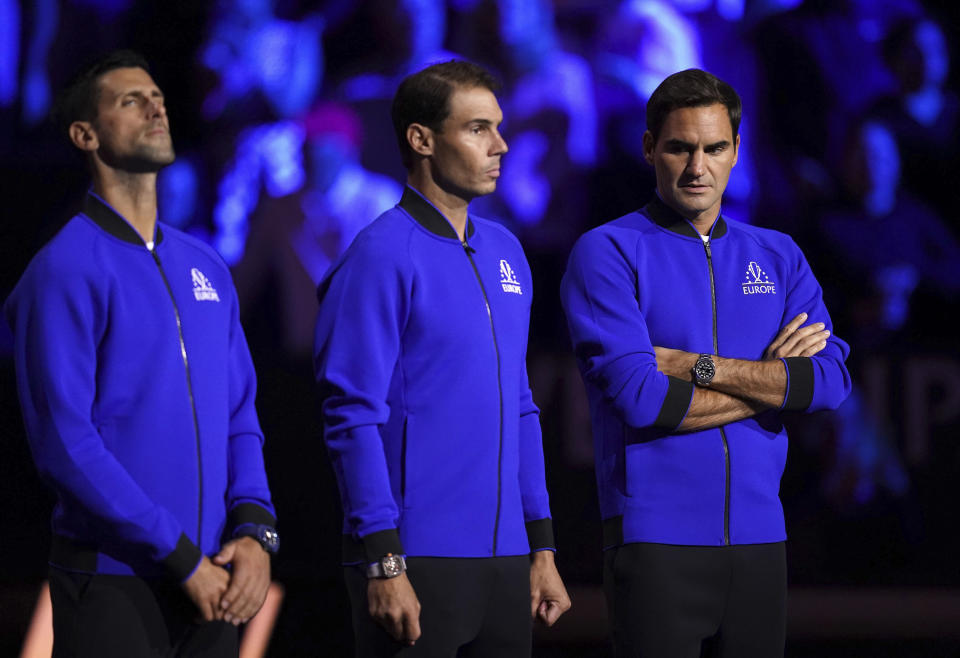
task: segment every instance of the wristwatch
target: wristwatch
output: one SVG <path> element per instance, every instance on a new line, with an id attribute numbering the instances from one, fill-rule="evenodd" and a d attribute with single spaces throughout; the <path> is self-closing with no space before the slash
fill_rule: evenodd
<path id="1" fill-rule="evenodd" d="M 699 386 L 705 387 L 709 386 L 716 373 L 716 366 L 710 354 L 700 354 L 695 364 L 692 369 L 695 384 Z"/>
<path id="2" fill-rule="evenodd" d="M 279 535 L 275 528 L 267 525 L 247 523 L 237 527 L 233 534 L 234 538 L 247 536 L 256 540 L 264 550 L 272 555 L 278 553 L 280 540 Z"/>
<path id="3" fill-rule="evenodd" d="M 366 574 L 368 578 L 394 578 L 405 572 L 407 568 L 404 556 L 388 553 L 377 561 L 367 565 Z"/>

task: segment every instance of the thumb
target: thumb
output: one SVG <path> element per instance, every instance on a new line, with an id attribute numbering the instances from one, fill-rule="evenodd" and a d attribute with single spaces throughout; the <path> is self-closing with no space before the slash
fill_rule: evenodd
<path id="1" fill-rule="evenodd" d="M 234 556 L 236 548 L 236 543 L 231 541 L 222 547 L 219 553 L 211 559 L 216 564 L 222 566 L 231 562 Z"/>

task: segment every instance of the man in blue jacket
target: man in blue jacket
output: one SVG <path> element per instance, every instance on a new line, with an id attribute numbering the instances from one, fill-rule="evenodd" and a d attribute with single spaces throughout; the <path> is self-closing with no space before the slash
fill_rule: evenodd
<path id="1" fill-rule="evenodd" d="M 140 56 L 122 50 L 100 60 L 76 78 L 59 99 L 58 117 L 71 142 L 85 155 L 94 181 L 81 210 L 36 255 L 4 306 L 14 337 L 17 384 L 31 451 L 41 476 L 56 491 L 49 573 L 53 610 L 55 656 L 134 657 L 164 655 L 236 656 L 238 624 L 251 618 L 263 603 L 270 580 L 270 554 L 278 543 L 262 453 L 262 437 L 254 405 L 256 384 L 229 271 L 213 249 L 157 220 L 156 174 L 175 159 L 163 96 Z"/>
<path id="2" fill-rule="evenodd" d="M 468 214 L 471 199 L 494 191 L 507 146 L 498 130 L 503 117 L 495 95 L 497 84 L 486 71 L 465 61 L 436 64 L 403 80 L 395 96 L 391 114 L 409 179 L 401 201 L 363 230 L 318 286 L 319 304 L 314 365 L 321 393 L 324 434 L 339 484 L 344 514 L 344 563 L 359 656 L 530 656 L 532 617 L 551 625 L 571 604 L 554 564 L 552 524 L 547 496 L 538 412 L 530 393 L 525 363 L 531 296 L 531 274 L 519 242 L 500 225 Z"/>
<path id="3" fill-rule="evenodd" d="M 687 70 L 666 78 L 649 99 L 643 152 L 656 173 L 657 197 L 644 208 L 586 233 L 575 245 L 560 289 L 573 343 L 590 402 L 605 551 L 604 579 L 617 656 L 698 657 L 704 640 L 716 646 L 719 655 L 739 658 L 781 656 L 784 648 L 786 583 L 784 518 L 778 494 L 788 443 L 778 411 L 834 409 L 849 394 L 848 346 L 831 334 L 831 322 L 819 286 L 800 250 L 787 235 L 730 220 L 721 214 L 721 199 L 739 150 L 740 98 L 730 86 L 702 70 Z"/>

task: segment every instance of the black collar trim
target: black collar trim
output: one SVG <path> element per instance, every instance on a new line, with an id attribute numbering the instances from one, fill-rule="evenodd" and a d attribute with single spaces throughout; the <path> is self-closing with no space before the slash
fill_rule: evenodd
<path id="1" fill-rule="evenodd" d="M 411 187 L 407 186 L 398 205 L 413 217 L 418 223 L 431 232 L 442 237 L 449 238 L 459 241 L 459 237 L 451 224 L 443 214 L 420 194 Z M 468 216 L 465 234 L 467 238 L 472 237 L 475 231 L 473 223 Z"/>
<path id="2" fill-rule="evenodd" d="M 700 239 L 700 235 L 689 221 L 684 218 L 664 203 L 659 196 L 655 196 L 644 208 L 645 213 L 661 227 L 684 236 Z M 710 235 L 711 239 L 718 239 L 727 233 L 727 224 L 721 214 L 712 227 Z"/>
<path id="3" fill-rule="evenodd" d="M 91 191 L 85 197 L 83 207 L 83 213 L 92 219 L 102 229 L 115 237 L 128 243 L 144 247 L 144 241 L 137 231 L 118 213 L 102 199 Z M 163 240 L 163 235 L 159 225 L 156 226 L 155 244 L 159 244 Z"/>

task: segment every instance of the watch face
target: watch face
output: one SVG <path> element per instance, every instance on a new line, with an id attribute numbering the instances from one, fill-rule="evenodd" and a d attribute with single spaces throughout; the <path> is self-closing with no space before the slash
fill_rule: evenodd
<path id="1" fill-rule="evenodd" d="M 701 356 L 697 361 L 694 368 L 694 372 L 699 384 L 708 384 L 712 379 L 715 373 L 715 366 L 712 360 L 709 356 Z"/>
<path id="2" fill-rule="evenodd" d="M 279 546 L 279 536 L 276 530 L 269 528 L 263 528 L 260 534 L 260 540 L 262 545 L 270 552 L 276 552 Z"/>
<path id="3" fill-rule="evenodd" d="M 388 578 L 392 578 L 400 575 L 403 571 L 403 563 L 400 556 L 387 556 L 382 559 L 381 564 L 384 576 Z"/>

